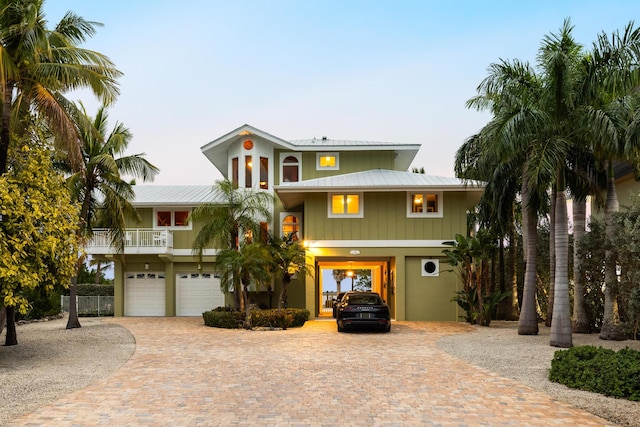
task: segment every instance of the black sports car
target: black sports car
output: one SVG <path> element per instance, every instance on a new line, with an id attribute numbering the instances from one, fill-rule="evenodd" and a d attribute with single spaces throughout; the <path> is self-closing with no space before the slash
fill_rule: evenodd
<path id="1" fill-rule="evenodd" d="M 391 328 L 390 313 L 389 307 L 381 297 L 376 292 L 347 292 L 336 306 L 336 319 L 338 332 L 342 332 L 348 329 L 366 327 L 379 329 L 385 332 L 389 332 Z"/>

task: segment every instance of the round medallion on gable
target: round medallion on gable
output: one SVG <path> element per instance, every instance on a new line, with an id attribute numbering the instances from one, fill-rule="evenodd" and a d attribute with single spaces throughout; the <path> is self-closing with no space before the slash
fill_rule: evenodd
<path id="1" fill-rule="evenodd" d="M 246 140 L 243 145 L 244 149 L 249 150 L 251 150 L 253 147 L 253 142 L 250 140 Z"/>

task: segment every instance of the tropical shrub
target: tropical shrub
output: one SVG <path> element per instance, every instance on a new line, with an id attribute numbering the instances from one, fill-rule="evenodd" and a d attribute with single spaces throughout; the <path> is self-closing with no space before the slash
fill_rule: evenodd
<path id="1" fill-rule="evenodd" d="M 260 310 L 260 311 L 251 311 L 252 321 L 252 325 L 255 327 L 265 327 L 286 329 L 291 326 L 293 320 L 293 316 L 284 310 Z"/>
<path id="2" fill-rule="evenodd" d="M 290 327 L 299 327 L 303 326 L 310 316 L 310 312 L 305 309 L 299 309 L 289 308 L 280 310 L 275 309 L 269 310 L 251 310 L 252 324 L 253 327 L 265 327 L 286 329 Z M 232 329 L 242 328 L 245 320 L 245 313 L 236 311 L 229 307 L 219 307 L 203 313 L 204 324 L 207 326 Z"/>
<path id="3" fill-rule="evenodd" d="M 640 352 L 632 349 L 627 348 L 617 351 L 591 346 L 581 346 L 555 352 L 551 365 L 549 377 L 551 381 L 563 384 L 569 387 L 599 393 L 604 395 L 636 401 L 640 401 Z"/>
<path id="4" fill-rule="evenodd" d="M 453 248 L 442 251 L 452 266 L 457 267 L 456 272 L 463 284 L 463 289 L 457 292 L 451 300 L 456 302 L 466 312 L 466 321 L 473 324 L 479 324 L 483 326 L 489 326 L 492 314 L 503 299 L 510 295 L 510 292 L 495 291 L 490 279 L 490 263 L 492 256 L 497 252 L 496 240 L 485 230 L 480 229 L 475 236 L 467 237 L 457 234 L 454 242 L 447 242 Z"/>
<path id="5" fill-rule="evenodd" d="M 47 292 L 43 287 L 32 289 L 25 289 L 22 295 L 30 301 L 29 308 L 26 314 L 17 313 L 17 320 L 30 320 L 43 319 L 52 316 L 59 315 L 62 311 L 60 301 L 61 287 L 57 286 L 52 290 Z"/>
<path id="6" fill-rule="evenodd" d="M 243 327 L 244 320 L 245 316 L 243 312 L 222 310 L 217 310 L 213 310 L 204 312 L 203 317 L 204 323 L 206 326 L 229 329 L 238 329 Z"/>

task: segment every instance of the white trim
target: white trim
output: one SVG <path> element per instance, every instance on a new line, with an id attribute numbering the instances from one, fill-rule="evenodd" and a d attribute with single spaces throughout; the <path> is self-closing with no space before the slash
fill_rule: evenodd
<path id="1" fill-rule="evenodd" d="M 339 165 L 340 161 L 338 152 L 317 152 L 316 155 L 316 170 L 320 171 L 323 170 L 338 170 L 340 169 Z M 335 157 L 335 166 L 328 166 L 322 167 L 320 164 L 320 159 L 323 157 Z"/>
<path id="2" fill-rule="evenodd" d="M 416 191 L 406 191 L 406 206 L 407 218 L 443 218 L 443 194 L 441 191 L 421 190 Z M 437 212 L 419 212 L 421 213 L 412 212 L 412 196 L 416 194 L 420 194 L 424 196 L 426 206 L 426 196 L 430 194 L 435 194 L 437 198 Z"/>
<path id="3" fill-rule="evenodd" d="M 328 218 L 364 218 L 364 196 L 362 192 L 331 192 L 327 194 L 327 206 Z M 332 206 L 332 196 L 341 194 L 342 196 L 355 195 L 358 197 L 358 213 L 354 214 L 342 213 L 344 214 L 337 214 L 333 213 Z"/>
<path id="4" fill-rule="evenodd" d="M 294 157 L 298 160 L 298 178 L 297 182 L 300 182 L 302 178 L 302 152 L 281 152 L 279 155 L 279 168 L 280 176 L 279 178 L 280 184 L 283 184 L 283 173 L 284 159 L 289 156 Z"/>
<path id="5" fill-rule="evenodd" d="M 188 225 L 184 226 L 175 226 L 175 211 L 188 211 L 188 217 L 190 216 L 193 209 L 192 207 L 177 207 L 179 206 L 167 207 L 162 206 L 160 207 L 154 207 L 153 212 L 153 230 L 192 230 L 192 221 L 188 221 Z M 157 211 L 171 211 L 171 226 L 157 226 Z"/>
<path id="6" fill-rule="evenodd" d="M 452 247 L 445 242 L 452 242 L 456 240 L 453 238 L 449 240 L 327 240 L 305 241 L 306 246 L 310 248 L 378 248 L 382 247 L 397 248 L 448 248 Z"/>
<path id="7" fill-rule="evenodd" d="M 196 256 L 197 254 L 191 249 L 174 249 L 172 253 L 172 255 L 177 256 Z M 220 250 L 218 249 L 205 249 L 203 252 L 203 256 L 215 256 L 219 254 Z"/>

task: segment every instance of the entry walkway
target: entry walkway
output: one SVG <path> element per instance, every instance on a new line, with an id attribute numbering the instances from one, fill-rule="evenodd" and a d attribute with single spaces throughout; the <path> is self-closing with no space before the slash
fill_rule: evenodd
<path id="1" fill-rule="evenodd" d="M 468 331 L 466 325 L 407 322 L 394 322 L 391 333 L 337 333 L 334 320 L 309 321 L 303 328 L 280 331 L 222 330 L 203 326 L 201 318 L 116 318 L 107 321 L 124 325 L 136 338 L 136 352 L 126 364 L 109 377 L 10 423 L 17 426 L 132 426 L 136 425 L 207 426 L 506 426 L 594 426 L 609 425 L 606 421 L 526 387 L 450 356 L 437 348 L 435 342 L 440 336 Z"/>

